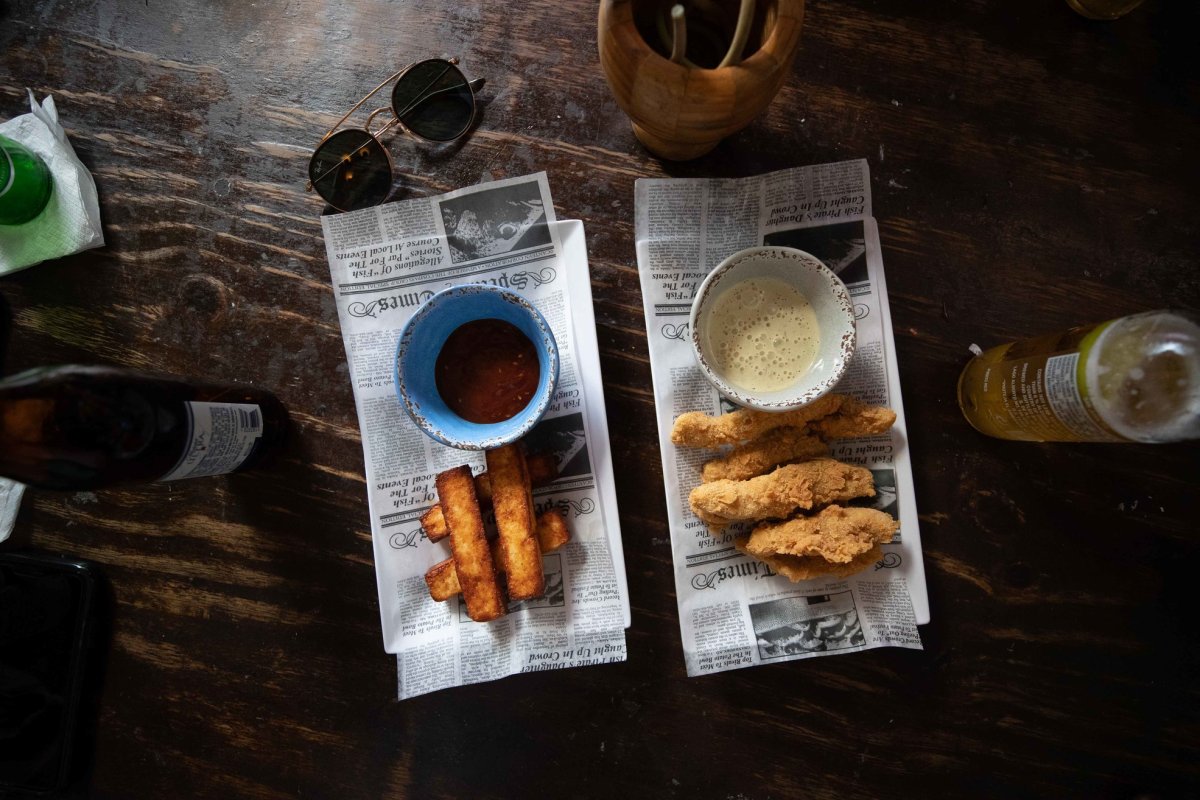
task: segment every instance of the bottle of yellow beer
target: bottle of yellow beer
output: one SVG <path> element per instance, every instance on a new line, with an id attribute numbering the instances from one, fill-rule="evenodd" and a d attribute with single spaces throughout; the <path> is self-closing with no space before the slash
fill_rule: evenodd
<path id="1" fill-rule="evenodd" d="M 0 475 L 36 487 L 84 491 L 125 482 L 143 482 L 215 475 L 246 469 L 258 463 L 282 443 L 287 426 L 287 411 L 271 393 L 253 387 L 198 383 L 105 367 L 63 366 L 31 370 L 0 381 Z"/>
<path id="2" fill-rule="evenodd" d="M 968 421 L 980 432 L 1003 439 L 1031 441 L 1101 441 L 1168 442 L 1200 438 L 1200 326 L 1192 314 L 1175 311 L 1153 311 L 996 347 L 977 355 L 967 364 L 958 382 L 958 402 Z"/>

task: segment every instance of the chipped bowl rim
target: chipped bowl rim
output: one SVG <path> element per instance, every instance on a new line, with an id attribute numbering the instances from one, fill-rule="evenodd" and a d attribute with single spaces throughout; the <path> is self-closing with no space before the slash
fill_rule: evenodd
<path id="1" fill-rule="evenodd" d="M 689 337 L 696 361 L 702 374 L 724 396 L 738 405 L 770 412 L 782 412 L 802 407 L 829 393 L 844 376 L 855 351 L 857 334 L 853 304 L 846 286 L 836 274 L 818 258 L 808 252 L 789 247 L 761 246 L 744 249 L 728 256 L 709 273 L 697 289 L 689 316 Z M 817 312 L 821 341 L 817 357 L 819 365 L 806 371 L 790 386 L 774 392 L 753 392 L 734 386 L 721 376 L 704 352 L 702 327 L 708 323 L 708 312 L 716 298 L 740 281 L 761 276 L 777 277 L 788 282 L 804 294 Z M 762 264 L 778 265 L 788 261 L 796 263 L 797 270 L 763 269 Z M 831 332 L 827 330 L 827 321 L 836 327 Z M 811 290 L 810 283 L 815 283 L 817 291 Z"/>

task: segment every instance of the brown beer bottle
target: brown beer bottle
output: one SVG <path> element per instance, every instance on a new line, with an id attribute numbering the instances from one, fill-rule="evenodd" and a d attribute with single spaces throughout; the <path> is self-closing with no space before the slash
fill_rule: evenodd
<path id="1" fill-rule="evenodd" d="M 243 386 L 200 384 L 107 367 L 61 366 L 36 369 L 0 380 L 0 475 L 36 487 L 67 490 L 88 490 L 120 483 L 158 481 L 221 474 L 250 468 L 279 447 L 287 430 L 287 412 L 270 392 Z"/>

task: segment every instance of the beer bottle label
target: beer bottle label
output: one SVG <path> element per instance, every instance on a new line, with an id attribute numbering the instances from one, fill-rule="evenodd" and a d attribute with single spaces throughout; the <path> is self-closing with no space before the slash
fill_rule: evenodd
<path id="1" fill-rule="evenodd" d="M 1080 391 L 1079 368 L 1081 353 L 1072 352 L 1056 355 L 1035 355 L 1000 363 L 1000 399 L 1012 425 L 1048 441 L 1068 441 L 1082 437 L 1084 441 L 1121 441 L 1101 421 L 1087 397 Z"/>
<path id="2" fill-rule="evenodd" d="M 262 411 L 257 404 L 185 402 L 184 406 L 188 417 L 188 434 L 187 443 L 178 463 L 161 480 L 170 480 L 223 474 L 236 470 L 251 454 L 263 433 Z"/>

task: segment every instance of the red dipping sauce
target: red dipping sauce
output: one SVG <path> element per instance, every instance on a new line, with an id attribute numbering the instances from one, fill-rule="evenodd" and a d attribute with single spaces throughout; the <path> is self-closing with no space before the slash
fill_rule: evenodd
<path id="1" fill-rule="evenodd" d="M 540 368 L 537 351 L 528 337 L 511 323 L 496 319 L 483 319 L 466 323 L 453 331 L 438 354 L 435 366 L 435 382 L 440 395 L 449 408 L 465 420 L 481 424 L 497 423 L 510 419 L 526 407 L 537 390 L 540 377 Z"/>

